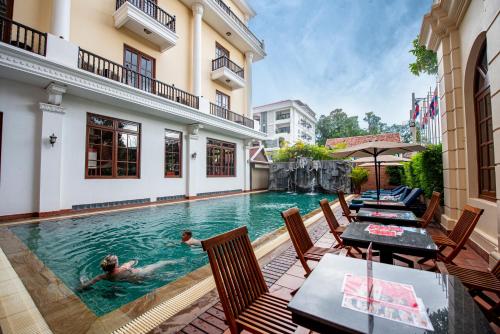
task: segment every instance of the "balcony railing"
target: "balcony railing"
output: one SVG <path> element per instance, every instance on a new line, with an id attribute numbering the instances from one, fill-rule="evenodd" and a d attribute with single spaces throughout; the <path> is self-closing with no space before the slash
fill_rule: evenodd
<path id="1" fill-rule="evenodd" d="M 242 78 L 244 78 L 244 69 L 239 66 L 235 63 L 225 56 L 222 56 L 213 60 L 212 61 L 212 71 L 216 70 L 220 68 L 225 67 L 227 68 Z"/>
<path id="2" fill-rule="evenodd" d="M 177 31 L 176 30 L 176 17 L 169 14 L 158 6 L 156 3 L 150 0 L 116 0 L 116 10 L 118 10 L 123 4 L 127 2 L 133 5 L 148 15 L 153 18 L 173 32 Z"/>
<path id="3" fill-rule="evenodd" d="M 177 88 L 172 85 L 169 85 L 150 77 L 129 69 L 126 67 L 106 59 L 80 48 L 79 51 L 78 66 L 79 68 L 110 79 L 135 87 L 142 90 L 182 104 L 199 110 L 199 98 L 191 94 Z"/>
<path id="4" fill-rule="evenodd" d="M 210 103 L 210 114 L 223 118 L 248 127 L 254 129 L 254 122 L 253 120 L 236 113 L 233 112 L 225 108 L 219 106 L 212 103 Z"/>
<path id="5" fill-rule="evenodd" d="M 248 27 L 245 23 L 243 23 L 225 3 L 221 0 L 215 0 L 215 1 L 235 22 L 237 24 L 244 29 L 247 33 L 251 35 L 262 49 L 264 49 L 264 45 L 263 41 L 259 40 Z"/>
<path id="6" fill-rule="evenodd" d="M 43 33 L 39 31 L 14 21 L 0 15 L 0 41 L 37 54 L 44 56 L 46 55 L 47 33 Z"/>

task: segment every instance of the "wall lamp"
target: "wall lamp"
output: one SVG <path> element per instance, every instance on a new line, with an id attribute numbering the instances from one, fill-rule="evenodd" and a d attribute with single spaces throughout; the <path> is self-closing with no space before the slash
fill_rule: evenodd
<path id="1" fill-rule="evenodd" d="M 52 148 L 56 142 L 57 138 L 57 137 L 53 132 L 53 134 L 49 136 L 49 143 L 51 144 Z"/>
<path id="2" fill-rule="evenodd" d="M 197 153 L 195 152 L 191 154 L 192 159 L 196 159 L 197 155 Z"/>

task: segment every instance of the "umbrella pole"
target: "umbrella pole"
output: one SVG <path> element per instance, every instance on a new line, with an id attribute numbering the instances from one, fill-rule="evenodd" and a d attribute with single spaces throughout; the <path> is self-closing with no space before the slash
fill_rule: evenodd
<path id="1" fill-rule="evenodd" d="M 377 155 L 374 155 L 375 169 L 376 186 L 377 194 L 377 201 L 381 200 L 380 199 L 380 187 L 378 178 L 378 174 L 377 159 Z"/>

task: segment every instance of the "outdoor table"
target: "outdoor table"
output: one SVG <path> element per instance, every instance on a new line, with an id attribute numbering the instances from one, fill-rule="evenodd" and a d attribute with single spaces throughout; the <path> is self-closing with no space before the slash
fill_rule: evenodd
<path id="1" fill-rule="evenodd" d="M 342 306 L 343 295 L 342 288 L 345 274 L 368 276 L 367 261 L 330 254 L 326 254 L 304 283 L 288 305 L 288 309 L 292 312 L 292 320 L 299 325 L 320 333 L 380 333 L 385 334 L 400 333 L 424 333 L 485 334 L 493 332 L 487 320 L 458 278 L 449 275 L 423 271 L 373 262 L 372 269 L 373 278 L 412 285 L 415 291 L 416 296 L 422 300 L 434 330 L 430 331 L 403 323 L 357 311 Z"/>
<path id="2" fill-rule="evenodd" d="M 365 248 L 367 248 L 371 242 L 373 249 L 380 251 L 380 262 L 391 264 L 393 263 L 393 254 L 396 253 L 435 259 L 437 256 L 438 248 L 431 237 L 425 229 L 421 228 L 401 227 L 403 231 L 402 235 L 396 236 L 390 236 L 373 234 L 366 230 L 369 225 L 380 226 L 387 226 L 382 224 L 354 222 L 348 225 L 341 237 L 343 241 L 344 245 Z"/>
<path id="3" fill-rule="evenodd" d="M 420 221 L 413 212 L 409 211 L 399 210 L 392 210 L 369 208 L 361 208 L 356 216 L 357 220 L 362 221 L 369 221 L 376 222 L 384 224 L 392 224 L 405 226 L 418 227 L 420 226 Z"/>

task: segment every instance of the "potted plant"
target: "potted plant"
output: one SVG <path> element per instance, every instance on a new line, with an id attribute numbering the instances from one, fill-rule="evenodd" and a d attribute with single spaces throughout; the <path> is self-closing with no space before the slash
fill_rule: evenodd
<path id="1" fill-rule="evenodd" d="M 365 168 L 359 167 L 354 167 L 351 172 L 350 176 L 354 187 L 354 191 L 356 194 L 360 194 L 361 189 L 361 185 L 367 182 L 369 173 Z"/>

